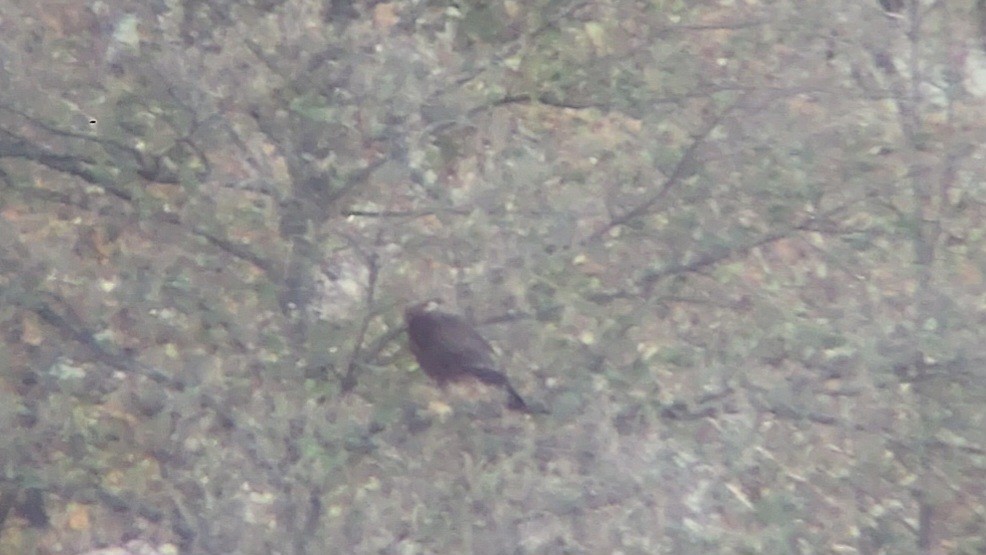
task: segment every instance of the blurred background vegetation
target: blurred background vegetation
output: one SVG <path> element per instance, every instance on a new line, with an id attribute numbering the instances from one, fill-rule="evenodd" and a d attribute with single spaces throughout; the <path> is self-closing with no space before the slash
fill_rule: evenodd
<path id="1" fill-rule="evenodd" d="M 96 2 L 0 0 L 0 548 L 0 553 L 278 553 L 969 554 L 986 552 L 986 265 L 986 3 L 978 0 L 581 1 L 103 0 Z M 536 417 L 504 412 L 500 400 L 437 388 L 418 372 L 401 333 L 400 311 L 407 302 L 436 296 L 479 323 L 520 392 L 552 409 Z"/>

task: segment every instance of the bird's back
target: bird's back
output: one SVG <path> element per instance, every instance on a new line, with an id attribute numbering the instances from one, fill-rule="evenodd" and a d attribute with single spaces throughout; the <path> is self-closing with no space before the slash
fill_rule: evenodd
<path id="1" fill-rule="evenodd" d="M 423 370 L 439 381 L 444 381 L 477 374 L 472 369 L 493 369 L 495 365 L 492 348 L 464 318 L 453 314 L 436 311 L 426 311 L 418 307 L 413 307 L 406 312 L 406 316 L 410 346 Z"/>

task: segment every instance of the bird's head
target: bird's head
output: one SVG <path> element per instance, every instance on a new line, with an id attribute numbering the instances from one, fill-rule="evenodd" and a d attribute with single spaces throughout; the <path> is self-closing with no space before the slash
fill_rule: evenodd
<path id="1" fill-rule="evenodd" d="M 442 303 L 442 300 L 438 298 L 431 298 L 408 306 L 405 310 L 405 319 L 409 318 L 417 314 L 423 314 L 436 311 Z"/>

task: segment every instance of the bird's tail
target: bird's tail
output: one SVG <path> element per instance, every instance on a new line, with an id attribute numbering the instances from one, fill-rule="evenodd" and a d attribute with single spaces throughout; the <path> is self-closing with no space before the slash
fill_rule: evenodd
<path id="1" fill-rule="evenodd" d="M 486 367 L 471 367 L 468 372 L 484 383 L 505 389 L 508 395 L 507 407 L 512 410 L 531 413 L 537 412 L 532 410 L 526 402 L 516 391 L 509 382 L 505 374 L 494 369 Z"/>
<path id="2" fill-rule="evenodd" d="M 525 412 L 533 412 L 524 400 L 513 388 L 508 382 L 505 386 L 508 396 L 507 407 L 510 409 Z"/>
<path id="3" fill-rule="evenodd" d="M 506 375 L 494 369 L 487 367 L 468 367 L 468 373 L 474 376 L 485 384 L 503 387 L 510 387 Z"/>

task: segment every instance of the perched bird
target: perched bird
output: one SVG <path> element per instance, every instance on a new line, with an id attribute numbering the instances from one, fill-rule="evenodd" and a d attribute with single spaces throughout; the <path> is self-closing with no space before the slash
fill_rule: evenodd
<path id="1" fill-rule="evenodd" d="M 436 310 L 437 301 L 432 300 L 410 306 L 405 313 L 410 348 L 422 370 L 441 385 L 471 377 L 490 385 L 502 388 L 508 393 L 507 407 L 513 410 L 533 412 L 509 382 L 507 376 L 496 368 L 493 349 L 474 327 L 461 316 Z"/>

